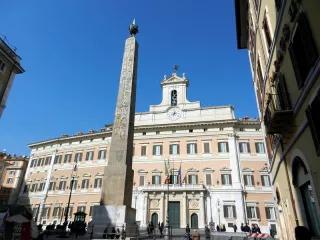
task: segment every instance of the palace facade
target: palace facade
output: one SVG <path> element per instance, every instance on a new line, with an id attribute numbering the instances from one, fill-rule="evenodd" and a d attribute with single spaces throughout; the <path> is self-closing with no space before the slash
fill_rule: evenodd
<path id="1" fill-rule="evenodd" d="M 149 222 L 164 222 L 168 213 L 171 226 L 184 228 L 187 224 L 195 228 L 203 228 L 207 224 L 225 224 L 228 231 L 235 223 L 240 229 L 240 224 L 246 222 L 258 224 L 265 233 L 271 228 L 275 228 L 276 213 L 272 187 L 270 182 L 268 161 L 265 149 L 264 139 L 259 120 L 246 118 L 236 119 L 233 106 L 222 106 L 202 107 L 198 101 L 193 102 L 187 101 L 188 78 L 173 73 L 170 77 L 165 77 L 162 81 L 162 102 L 158 105 L 151 105 L 148 112 L 136 113 L 135 118 L 134 149 L 133 161 L 134 179 L 132 207 L 137 210 L 136 220 L 141 227 L 146 227 Z M 30 144 L 31 152 L 25 180 L 25 185 L 21 192 L 20 202 L 30 205 L 37 221 L 43 224 L 63 224 L 70 194 L 71 179 L 74 179 L 68 220 L 72 220 L 73 213 L 80 211 L 87 213 L 87 223 L 91 220 L 93 209 L 100 201 L 104 168 L 108 163 L 108 153 L 112 131 L 112 124 L 97 131 L 91 131 L 70 136 L 66 135 L 53 139 Z M 167 171 L 170 174 L 170 184 L 165 184 Z M 165 166 L 167 160 L 167 170 Z"/>

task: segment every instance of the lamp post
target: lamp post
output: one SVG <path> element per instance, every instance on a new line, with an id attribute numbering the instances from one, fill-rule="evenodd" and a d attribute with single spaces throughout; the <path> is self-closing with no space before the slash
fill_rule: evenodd
<path id="1" fill-rule="evenodd" d="M 70 204 L 72 193 L 74 182 L 75 177 L 74 172 L 77 171 L 77 163 L 75 163 L 73 170 L 71 174 L 72 178 L 71 179 L 70 186 L 70 190 L 67 206 L 65 213 L 65 218 L 63 226 L 64 232 L 66 232 L 68 220 L 69 211 L 70 207 Z"/>
<path id="2" fill-rule="evenodd" d="M 220 201 L 218 198 L 217 205 L 218 213 L 218 217 L 219 229 L 220 227 Z"/>
<path id="3" fill-rule="evenodd" d="M 167 204 L 166 219 L 166 223 L 165 227 L 164 238 L 165 240 L 169 240 L 170 238 L 170 233 L 169 216 L 169 190 L 170 178 L 170 174 L 168 170 L 167 183 Z"/>

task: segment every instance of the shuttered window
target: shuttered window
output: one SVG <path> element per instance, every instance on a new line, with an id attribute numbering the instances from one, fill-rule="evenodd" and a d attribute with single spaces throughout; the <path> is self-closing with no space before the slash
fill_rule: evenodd
<path id="1" fill-rule="evenodd" d="M 198 184 L 198 176 L 195 174 L 191 174 L 189 175 L 188 176 L 188 183 L 191 184 Z"/>
<path id="2" fill-rule="evenodd" d="M 197 152 L 197 144 L 195 143 L 188 143 L 187 146 L 187 154 L 196 154 Z"/>
<path id="3" fill-rule="evenodd" d="M 82 160 L 82 153 L 76 153 L 75 155 L 74 162 L 81 162 Z"/>
<path id="4" fill-rule="evenodd" d="M 162 145 L 154 145 L 153 148 L 153 155 L 156 156 L 161 156 L 162 154 Z"/>
<path id="5" fill-rule="evenodd" d="M 146 156 L 147 146 L 141 146 L 141 156 Z"/>
<path id="6" fill-rule="evenodd" d="M 144 176 L 140 176 L 139 179 L 139 186 L 144 186 Z"/>
<path id="7" fill-rule="evenodd" d="M 270 179 L 268 175 L 261 175 L 261 179 L 262 185 L 263 186 L 269 187 L 271 184 L 270 183 Z"/>
<path id="8" fill-rule="evenodd" d="M 203 145 L 204 149 L 204 153 L 210 153 L 210 146 L 209 142 L 205 142 Z"/>
<path id="9" fill-rule="evenodd" d="M 309 125 L 311 132 L 315 148 L 318 156 L 320 156 L 320 110 L 320 90 L 319 90 L 317 95 L 313 101 L 312 102 L 310 106 L 309 105 L 306 111 L 307 116 Z"/>
<path id="10" fill-rule="evenodd" d="M 212 174 L 208 173 L 206 175 L 206 185 L 212 185 L 211 175 Z"/>
<path id="11" fill-rule="evenodd" d="M 94 181 L 94 188 L 101 188 L 102 184 L 102 178 L 96 178 Z"/>
<path id="12" fill-rule="evenodd" d="M 296 77 L 297 84 L 299 88 L 302 88 L 311 69 L 314 65 L 319 56 L 318 51 L 313 38 L 311 28 L 310 30 L 309 22 L 305 14 L 301 12 L 297 22 L 298 26 L 297 26 L 293 40 L 289 47 L 290 56 L 292 62 Z"/>
<path id="13" fill-rule="evenodd" d="M 152 184 L 159 185 L 161 184 L 161 176 L 159 175 L 153 175 L 152 178 Z"/>
<path id="14" fill-rule="evenodd" d="M 228 143 L 226 142 L 219 142 L 218 145 L 218 152 L 221 153 L 225 153 L 229 152 Z"/>
<path id="15" fill-rule="evenodd" d="M 172 155 L 178 155 L 180 152 L 180 148 L 179 144 L 170 144 L 169 149 L 169 154 Z"/>
<path id="16" fill-rule="evenodd" d="M 99 160 L 106 159 L 106 150 L 99 150 L 98 154 L 98 158 Z"/>
<path id="17" fill-rule="evenodd" d="M 235 218 L 236 218 L 236 207 L 233 205 L 225 205 L 223 206 L 224 218 L 230 218 L 228 219 Z"/>
<path id="18" fill-rule="evenodd" d="M 250 144 L 247 142 L 241 142 L 240 141 L 239 146 L 240 153 L 250 153 Z"/>
<path id="19" fill-rule="evenodd" d="M 89 179 L 83 179 L 82 181 L 81 188 L 84 189 L 88 189 L 89 185 Z"/>
<path id="20" fill-rule="evenodd" d="M 93 159 L 94 152 L 92 151 L 88 151 L 86 154 L 86 161 L 90 160 L 94 160 Z"/>
<path id="21" fill-rule="evenodd" d="M 221 174 L 221 177 L 222 185 L 231 185 L 232 183 L 232 181 L 231 174 Z"/>

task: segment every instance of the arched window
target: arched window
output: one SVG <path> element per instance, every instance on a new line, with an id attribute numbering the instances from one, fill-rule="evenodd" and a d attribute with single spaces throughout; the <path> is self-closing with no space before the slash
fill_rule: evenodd
<path id="1" fill-rule="evenodd" d="M 154 226 L 158 226 L 158 214 L 157 213 L 153 213 L 151 217 L 151 222 L 152 222 Z"/>
<path id="2" fill-rule="evenodd" d="M 172 90 L 171 93 L 171 106 L 177 106 L 177 91 L 176 90 Z"/>
<path id="3" fill-rule="evenodd" d="M 196 229 L 198 229 L 198 215 L 195 213 L 194 212 L 191 216 L 191 228 Z"/>

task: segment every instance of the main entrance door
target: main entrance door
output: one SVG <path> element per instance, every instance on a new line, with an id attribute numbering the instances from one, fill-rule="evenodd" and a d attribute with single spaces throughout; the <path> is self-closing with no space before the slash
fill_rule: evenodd
<path id="1" fill-rule="evenodd" d="M 168 207 L 169 213 L 169 225 L 173 228 L 180 228 L 180 202 L 171 202 L 170 200 L 169 205 L 169 209 Z"/>

